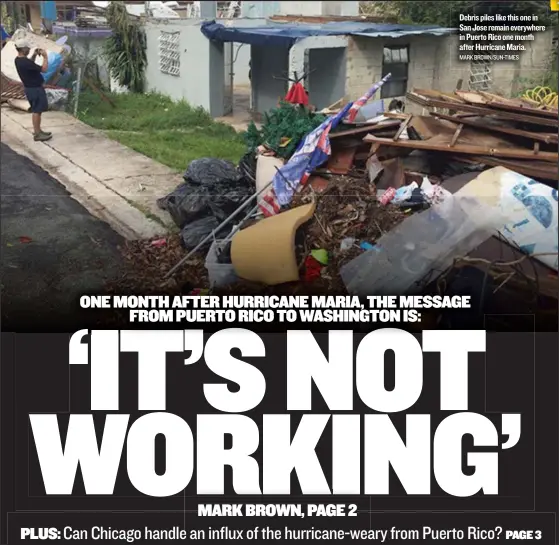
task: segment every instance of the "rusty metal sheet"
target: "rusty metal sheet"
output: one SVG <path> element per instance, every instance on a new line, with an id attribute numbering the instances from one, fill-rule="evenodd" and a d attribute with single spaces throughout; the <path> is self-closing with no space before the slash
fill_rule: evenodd
<path id="1" fill-rule="evenodd" d="M 559 162 L 559 154 L 550 152 L 538 152 L 536 156 L 533 150 L 528 150 L 520 148 L 492 148 L 467 144 L 458 143 L 450 147 L 450 140 L 440 140 L 436 137 L 426 141 L 395 141 L 388 139 L 379 138 L 372 135 L 367 135 L 364 139 L 365 142 L 389 146 L 400 147 L 430 151 L 435 151 L 457 153 L 472 155 L 486 155 L 496 157 L 500 157 L 518 159 L 530 159 L 555 163 Z"/>

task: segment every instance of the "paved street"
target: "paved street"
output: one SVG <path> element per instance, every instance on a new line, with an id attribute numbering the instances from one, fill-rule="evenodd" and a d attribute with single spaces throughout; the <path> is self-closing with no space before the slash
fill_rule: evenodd
<path id="1" fill-rule="evenodd" d="M 71 319 L 75 314 L 77 295 L 99 292 L 106 280 L 117 274 L 121 259 L 117 246 L 123 241 L 108 225 L 92 216 L 51 176 L 28 159 L 17 154 L 1 142 L 1 203 L 2 327 L 5 332 L 36 328 L 42 331 L 65 326 L 70 330 L 76 329 Z"/>

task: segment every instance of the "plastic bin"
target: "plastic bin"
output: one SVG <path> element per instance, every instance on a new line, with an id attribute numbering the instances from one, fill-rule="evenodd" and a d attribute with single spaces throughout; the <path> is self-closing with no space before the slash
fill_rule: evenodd
<path id="1" fill-rule="evenodd" d="M 208 251 L 205 262 L 205 266 L 208 272 L 210 287 L 211 288 L 219 287 L 233 284 L 239 281 L 239 278 L 236 274 L 232 263 L 224 264 L 218 262 L 218 255 L 217 251 L 222 249 L 228 243 L 224 244 L 220 239 L 213 242 Z"/>

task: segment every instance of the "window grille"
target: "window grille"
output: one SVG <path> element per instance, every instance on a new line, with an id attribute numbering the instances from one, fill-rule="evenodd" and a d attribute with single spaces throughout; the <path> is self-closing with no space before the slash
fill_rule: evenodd
<path id="1" fill-rule="evenodd" d="M 407 46 L 398 46 L 394 47 L 383 47 L 383 54 L 382 77 L 390 73 L 391 77 L 381 88 L 381 98 L 401 97 L 406 95 L 407 89 L 409 58 L 409 50 Z"/>
<path id="2" fill-rule="evenodd" d="M 159 66 L 161 72 L 174 76 L 180 76 L 180 50 L 179 48 L 180 32 L 167 32 L 161 31 L 159 39 Z"/>
<path id="3" fill-rule="evenodd" d="M 470 68 L 469 89 L 476 91 L 490 91 L 492 84 L 492 63 L 488 60 L 471 61 Z"/>

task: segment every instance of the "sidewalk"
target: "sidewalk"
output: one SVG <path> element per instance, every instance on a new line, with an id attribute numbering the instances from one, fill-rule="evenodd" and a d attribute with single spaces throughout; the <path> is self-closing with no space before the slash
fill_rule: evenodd
<path id="1" fill-rule="evenodd" d="M 53 133 L 53 139 L 44 143 L 35 142 L 32 137 L 31 115 L 2 106 L 1 119 L 1 140 L 19 154 L 26 156 L 65 186 L 72 196 L 92 214 L 108 223 L 123 236 L 128 239 L 149 238 L 167 233 L 174 225 L 169 215 L 157 207 L 156 200 L 172 191 L 182 180 L 181 174 L 106 137 L 102 132 L 83 123 L 65 112 L 48 112 L 43 115 L 43 129 Z"/>

